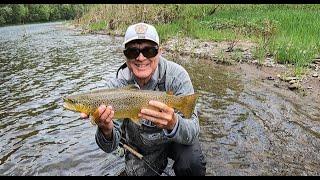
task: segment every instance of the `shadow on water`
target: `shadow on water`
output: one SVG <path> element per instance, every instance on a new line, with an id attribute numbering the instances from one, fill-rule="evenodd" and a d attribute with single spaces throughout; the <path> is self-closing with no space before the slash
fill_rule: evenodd
<path id="1" fill-rule="evenodd" d="M 74 36 L 79 32 L 64 29 L 62 23 L 46 23 L 21 26 L 13 26 L 0 28 L 0 98 L 0 175 L 113 175 L 122 170 L 124 163 L 123 158 L 111 153 L 107 154 L 98 148 L 94 138 L 96 128 L 87 121 L 79 120 L 79 114 L 62 109 L 62 96 L 81 91 L 86 91 L 104 86 L 107 78 L 115 75 L 116 70 L 122 63 L 121 44 L 122 38 L 117 38 L 101 35 Z M 165 54 L 168 59 L 173 59 L 186 68 L 191 78 L 196 91 L 201 94 L 197 104 L 201 128 L 200 139 L 203 150 L 207 160 L 207 175 L 320 175 L 320 110 L 317 102 L 297 95 L 293 92 L 283 91 L 266 82 L 261 81 L 253 69 L 243 67 L 218 65 L 206 60 L 175 57 Z M 241 72 L 236 67 L 244 68 Z"/>

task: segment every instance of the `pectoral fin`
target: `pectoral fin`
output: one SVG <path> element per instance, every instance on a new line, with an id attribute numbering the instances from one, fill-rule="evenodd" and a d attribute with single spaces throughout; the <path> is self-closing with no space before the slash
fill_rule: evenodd
<path id="1" fill-rule="evenodd" d="M 99 117 L 99 112 L 98 107 L 92 115 L 91 118 L 91 123 L 92 125 L 96 125 L 98 123 L 96 123 L 98 120 L 100 116 Z"/>

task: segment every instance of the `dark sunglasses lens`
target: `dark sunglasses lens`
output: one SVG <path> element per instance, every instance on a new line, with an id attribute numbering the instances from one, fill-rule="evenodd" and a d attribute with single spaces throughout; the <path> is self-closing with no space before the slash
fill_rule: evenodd
<path id="1" fill-rule="evenodd" d="M 134 59 L 138 57 L 140 53 L 140 50 L 137 48 L 128 48 L 124 50 L 124 52 L 125 56 L 129 59 Z"/>
<path id="2" fill-rule="evenodd" d="M 156 56 L 158 53 L 158 48 L 156 47 L 147 47 L 141 50 L 141 51 L 143 55 L 147 58 L 151 58 Z"/>
<path id="3" fill-rule="evenodd" d="M 128 48 L 123 51 L 125 55 L 128 59 L 135 59 L 139 56 L 140 52 L 142 53 L 144 57 L 148 58 L 152 58 L 156 56 L 158 53 L 158 48 L 156 47 L 145 47 L 145 48 L 141 50 L 137 48 Z"/>

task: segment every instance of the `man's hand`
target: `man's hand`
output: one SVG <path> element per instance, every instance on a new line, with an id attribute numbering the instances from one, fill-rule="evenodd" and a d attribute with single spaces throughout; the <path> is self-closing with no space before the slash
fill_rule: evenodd
<path id="1" fill-rule="evenodd" d="M 100 128 L 104 134 L 108 139 L 111 139 L 112 137 L 113 122 L 112 120 L 114 116 L 114 112 L 111 106 L 106 107 L 105 105 L 100 105 L 98 109 L 99 113 L 99 117 L 97 122 L 96 122 L 97 124 Z M 81 113 L 81 118 L 88 118 L 88 115 L 84 113 Z"/>
<path id="2" fill-rule="evenodd" d="M 150 101 L 149 104 L 150 105 L 159 109 L 159 111 L 148 109 L 141 109 L 140 113 L 137 115 L 141 118 L 143 118 L 152 121 L 156 126 L 160 128 L 170 130 L 171 132 L 175 126 L 177 122 L 178 121 L 173 108 L 169 107 L 165 104 L 157 101 Z"/>

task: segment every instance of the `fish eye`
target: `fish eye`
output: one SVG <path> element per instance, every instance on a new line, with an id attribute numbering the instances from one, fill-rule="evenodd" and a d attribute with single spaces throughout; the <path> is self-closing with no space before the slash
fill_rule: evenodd
<path id="1" fill-rule="evenodd" d="M 75 100 L 68 98 L 64 98 L 62 99 L 66 102 L 72 103 L 75 103 Z"/>

